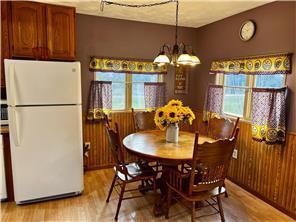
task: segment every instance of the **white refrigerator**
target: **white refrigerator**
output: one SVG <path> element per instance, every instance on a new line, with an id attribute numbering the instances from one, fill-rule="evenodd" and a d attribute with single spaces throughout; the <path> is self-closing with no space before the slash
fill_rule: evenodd
<path id="1" fill-rule="evenodd" d="M 67 196 L 78 195 L 83 191 L 83 171 L 82 126 L 81 89 L 81 83 L 80 62 L 60 62 L 17 60 L 5 60 L 5 71 L 8 107 L 8 114 L 10 138 L 13 178 L 15 200 L 17 204 L 39 201 Z"/>

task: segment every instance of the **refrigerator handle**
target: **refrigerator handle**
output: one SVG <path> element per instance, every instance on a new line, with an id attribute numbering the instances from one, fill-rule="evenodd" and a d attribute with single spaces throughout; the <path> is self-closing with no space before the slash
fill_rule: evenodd
<path id="1" fill-rule="evenodd" d="M 14 64 L 11 64 L 9 67 L 9 88 L 11 100 L 11 105 L 14 106 L 16 105 L 15 90 L 15 69 Z"/>
<path id="2" fill-rule="evenodd" d="M 18 130 L 18 124 L 16 116 L 16 112 L 15 108 L 12 108 L 12 114 L 11 112 L 12 116 L 11 120 L 12 124 L 12 134 L 15 146 L 19 146 L 20 144 L 20 142 Z"/>

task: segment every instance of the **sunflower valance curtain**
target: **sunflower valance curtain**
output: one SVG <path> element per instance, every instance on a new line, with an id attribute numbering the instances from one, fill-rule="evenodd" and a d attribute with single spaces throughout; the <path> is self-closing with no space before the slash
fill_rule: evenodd
<path id="1" fill-rule="evenodd" d="M 283 74 L 291 74 L 291 60 L 292 54 L 277 54 L 275 55 L 257 56 L 242 58 L 235 59 L 219 60 L 212 62 L 210 70 L 210 74 L 245 74 L 260 75 Z"/>
<path id="2" fill-rule="evenodd" d="M 146 82 L 145 84 L 144 82 L 144 89 L 145 107 L 147 109 L 153 109 L 164 106 L 166 102 L 166 94 L 165 83 L 159 83 L 155 82 L 151 83 Z"/>
<path id="3" fill-rule="evenodd" d="M 223 92 L 224 94 L 223 86 L 221 85 L 209 85 L 208 88 L 205 100 L 205 103 L 203 115 L 203 119 L 204 121 L 208 121 L 211 117 L 215 116 L 219 116 L 222 114 L 223 98 Z"/>
<path id="4" fill-rule="evenodd" d="M 286 127 L 286 99 L 288 90 L 285 86 L 285 88 L 276 89 L 258 88 L 253 88 L 252 93 L 252 133 L 253 139 L 260 141 L 266 141 L 266 143 L 281 143 L 285 141 Z"/>
<path id="5" fill-rule="evenodd" d="M 104 120 L 107 114 L 108 115 L 109 114 L 112 108 L 112 82 L 110 81 L 92 81 L 90 86 L 89 95 L 88 105 L 87 116 L 87 120 L 91 121 L 100 120 Z"/>
<path id="6" fill-rule="evenodd" d="M 92 71 L 108 72 L 127 73 L 148 74 L 167 74 L 167 66 L 157 66 L 159 65 L 152 63 L 154 62 L 145 61 L 125 60 L 121 59 L 101 58 L 91 57 L 91 59 L 89 65 L 89 70 Z"/>

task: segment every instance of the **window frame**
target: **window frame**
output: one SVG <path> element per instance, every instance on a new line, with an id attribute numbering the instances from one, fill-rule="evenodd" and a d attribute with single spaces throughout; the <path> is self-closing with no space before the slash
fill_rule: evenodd
<path id="1" fill-rule="evenodd" d="M 112 112 L 118 112 L 131 111 L 132 107 L 132 75 L 135 74 L 141 74 L 139 73 L 118 73 L 121 74 L 125 74 L 125 82 L 124 80 L 125 86 L 125 108 L 123 109 L 113 109 L 112 107 Z M 145 75 L 157 75 L 157 82 L 164 82 L 164 74 L 142 74 Z M 96 80 L 96 71 L 94 71 L 93 74 L 93 79 Z M 144 108 L 142 109 L 133 109 L 136 111 L 143 111 L 146 109 Z M 100 72 L 99 70 L 98 72 Z M 101 73 L 103 73 L 102 71 Z M 111 71 L 110 73 L 112 73 Z M 121 81 L 120 83 L 122 83 Z"/>
<path id="2" fill-rule="evenodd" d="M 250 75 L 242 74 L 247 76 L 246 82 L 246 86 L 225 86 L 225 75 L 228 75 L 226 74 L 216 74 L 215 80 L 215 84 L 218 85 L 222 85 L 224 91 L 224 88 L 234 88 L 243 89 L 245 90 L 245 94 L 244 107 L 243 116 L 237 115 L 233 113 L 228 113 L 224 112 L 223 108 L 224 106 L 224 96 L 223 94 L 222 114 L 229 117 L 234 118 L 240 117 L 241 118 L 244 120 L 249 121 L 251 121 L 252 98 L 252 89 L 255 88 L 256 80 L 257 75 Z M 287 84 L 287 75 L 283 74 L 282 75 L 284 76 L 283 87 Z"/>

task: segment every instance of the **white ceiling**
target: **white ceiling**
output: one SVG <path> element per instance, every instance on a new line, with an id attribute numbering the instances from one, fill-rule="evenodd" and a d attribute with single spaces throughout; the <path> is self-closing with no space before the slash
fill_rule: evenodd
<path id="1" fill-rule="evenodd" d="M 262 5 L 273 1 L 271 0 L 231 0 L 233 1 L 225 0 L 179 0 L 179 26 L 194 27 L 196 28 L 211 23 L 239 13 Z M 100 0 L 45 0 L 39 2 L 44 2 L 71 6 L 75 6 L 78 13 L 106 17 L 130 20 L 162 24 L 175 25 L 175 9 L 176 5 L 175 3 L 171 3 L 163 5 L 146 8 L 129 8 L 110 5 L 105 6 L 103 12 L 100 9 Z M 160 2 L 166 0 L 111 0 L 117 2 L 135 4 Z"/>

